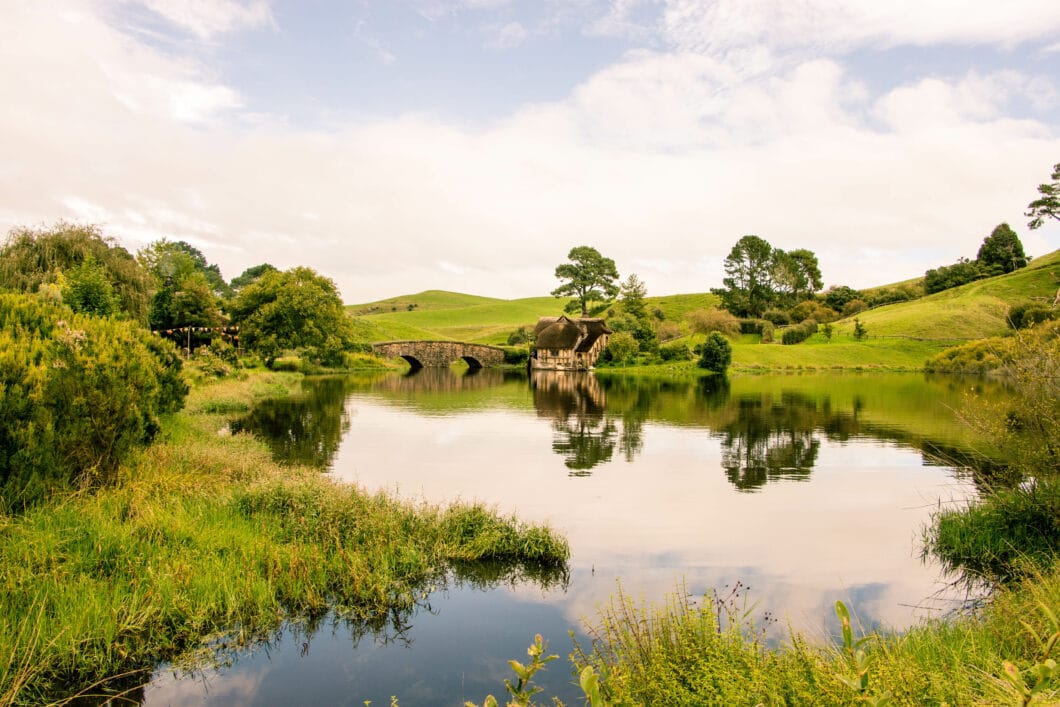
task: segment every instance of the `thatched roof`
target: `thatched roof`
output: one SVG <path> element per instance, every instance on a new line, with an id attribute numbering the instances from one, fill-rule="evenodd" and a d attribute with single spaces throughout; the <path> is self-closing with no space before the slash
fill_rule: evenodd
<path id="1" fill-rule="evenodd" d="M 595 318 L 586 318 L 574 319 L 564 316 L 553 318 L 541 318 L 535 328 L 536 344 L 538 348 L 559 350 L 564 349 L 575 349 L 580 352 L 589 351 L 600 336 L 611 333 L 603 319 Z"/>

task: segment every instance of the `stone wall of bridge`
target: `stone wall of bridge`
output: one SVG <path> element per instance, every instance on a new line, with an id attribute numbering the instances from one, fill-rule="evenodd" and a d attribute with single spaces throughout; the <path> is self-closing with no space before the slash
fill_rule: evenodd
<path id="1" fill-rule="evenodd" d="M 457 360 L 464 359 L 471 368 L 489 367 L 502 364 L 504 360 L 504 351 L 497 347 L 451 341 L 392 341 L 375 343 L 372 347 L 375 354 L 385 358 L 403 357 L 415 368 L 422 367 L 447 367 Z"/>

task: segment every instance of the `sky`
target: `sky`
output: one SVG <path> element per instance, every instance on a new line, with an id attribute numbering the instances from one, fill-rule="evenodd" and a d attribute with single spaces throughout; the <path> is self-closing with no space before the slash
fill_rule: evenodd
<path id="1" fill-rule="evenodd" d="M 95 224 L 132 252 L 160 238 L 191 242 L 230 279 L 253 265 L 309 266 L 334 280 L 349 304 L 437 288 L 503 298 L 546 295 L 559 284 L 553 273 L 574 246 L 590 245 L 615 261 L 622 277 L 636 273 L 652 295 L 705 291 L 722 283 L 724 258 L 742 235 L 756 234 L 780 249 L 810 248 L 818 255 L 825 284 L 863 288 L 923 275 L 925 269 L 972 257 L 996 225 L 1009 222 L 1032 256 L 1060 249 L 1060 223 L 1029 232 L 1024 211 L 1060 158 L 1060 1 L 1036 0 L 387 0 L 0 0 L 0 233 L 68 221 Z"/>

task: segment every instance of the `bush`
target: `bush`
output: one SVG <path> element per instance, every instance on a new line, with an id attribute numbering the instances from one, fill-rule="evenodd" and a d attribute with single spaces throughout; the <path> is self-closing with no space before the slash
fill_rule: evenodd
<path id="1" fill-rule="evenodd" d="M 860 298 L 860 293 L 856 290 L 847 286 L 833 286 L 823 294 L 823 298 L 826 305 L 837 312 L 841 311 L 844 305 L 849 301 Z"/>
<path id="2" fill-rule="evenodd" d="M 789 319 L 793 322 L 799 322 L 809 319 L 814 319 L 820 323 L 824 323 L 835 320 L 839 316 L 836 311 L 814 300 L 805 300 L 788 310 Z"/>
<path id="3" fill-rule="evenodd" d="M 112 481 L 120 462 L 138 447 L 149 443 L 159 429 L 157 414 L 181 408 L 187 389 L 180 377 L 180 359 L 172 345 L 129 322 L 75 314 L 69 308 L 23 295 L 0 295 L 0 377 L 4 393 L 0 400 L 0 502 L 9 511 L 27 508 L 54 490 L 82 487 Z"/>
<path id="4" fill-rule="evenodd" d="M 609 341 L 605 350 L 608 355 L 609 360 L 619 363 L 623 363 L 633 358 L 638 352 L 640 347 L 633 335 L 627 332 L 616 332 L 610 336 Z"/>
<path id="5" fill-rule="evenodd" d="M 761 343 L 774 343 L 774 336 L 775 328 L 773 324 L 763 320 L 761 328 Z"/>
<path id="6" fill-rule="evenodd" d="M 1011 306 L 1008 316 L 1008 321 L 1011 328 L 1019 330 L 1028 328 L 1046 321 L 1060 319 L 1060 310 L 1041 304 L 1027 302 Z"/>
<path id="7" fill-rule="evenodd" d="M 693 356 L 692 352 L 685 343 L 674 343 L 660 346 L 658 352 L 660 358 L 664 361 L 680 361 L 691 360 Z"/>
<path id="8" fill-rule="evenodd" d="M 678 338 L 683 335 L 681 327 L 676 322 L 663 321 L 658 324 L 655 330 L 660 341 L 668 341 L 672 339 Z"/>
<path id="9" fill-rule="evenodd" d="M 924 287 L 926 294 L 931 294 L 962 285 L 980 279 L 985 276 L 978 262 L 962 258 L 952 265 L 929 270 L 925 274 Z"/>
<path id="10" fill-rule="evenodd" d="M 818 328 L 818 324 L 816 320 L 808 319 L 797 325 L 788 328 L 783 331 L 782 338 L 782 344 L 787 345 L 799 344 L 817 332 Z"/>
<path id="11" fill-rule="evenodd" d="M 762 319 L 766 320 L 777 326 L 785 326 L 791 323 L 791 319 L 788 313 L 782 310 L 776 309 L 771 309 L 763 313 Z"/>
<path id="12" fill-rule="evenodd" d="M 922 287 L 911 285 L 905 285 L 892 288 L 881 288 L 871 295 L 865 298 L 870 307 L 875 307 L 905 301 L 909 301 L 920 298 L 924 293 Z"/>
<path id="13" fill-rule="evenodd" d="M 525 365 L 529 358 L 529 351 L 524 347 L 502 347 L 504 352 L 503 363 L 513 365 Z"/>
<path id="14" fill-rule="evenodd" d="M 867 303 L 861 299 L 852 299 L 843 306 L 841 313 L 843 317 L 848 317 L 866 310 L 868 307 Z"/>
<path id="15" fill-rule="evenodd" d="M 687 315 L 691 330 L 695 333 L 708 334 L 716 332 L 729 336 L 735 335 L 741 331 L 741 321 L 727 311 L 719 309 L 711 310 L 696 310 Z"/>
<path id="16" fill-rule="evenodd" d="M 507 339 L 507 346 L 516 346 L 520 344 L 525 344 L 531 341 L 532 330 L 525 326 L 521 326 L 510 334 Z"/>
<path id="17" fill-rule="evenodd" d="M 720 374 L 724 374 L 731 363 L 732 355 L 732 348 L 728 340 L 715 331 L 708 338 L 701 348 L 701 356 L 698 362 L 699 367 Z"/>

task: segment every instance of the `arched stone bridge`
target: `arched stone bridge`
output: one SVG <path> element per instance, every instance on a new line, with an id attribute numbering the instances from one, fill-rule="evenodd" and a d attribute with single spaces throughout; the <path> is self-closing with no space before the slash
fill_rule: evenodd
<path id="1" fill-rule="evenodd" d="M 451 341 L 391 341 L 372 344 L 374 354 L 386 358 L 401 357 L 408 361 L 413 369 L 425 367 L 447 367 L 458 359 L 466 361 L 470 368 L 474 369 L 502 364 L 504 360 L 504 350 L 497 347 Z"/>

